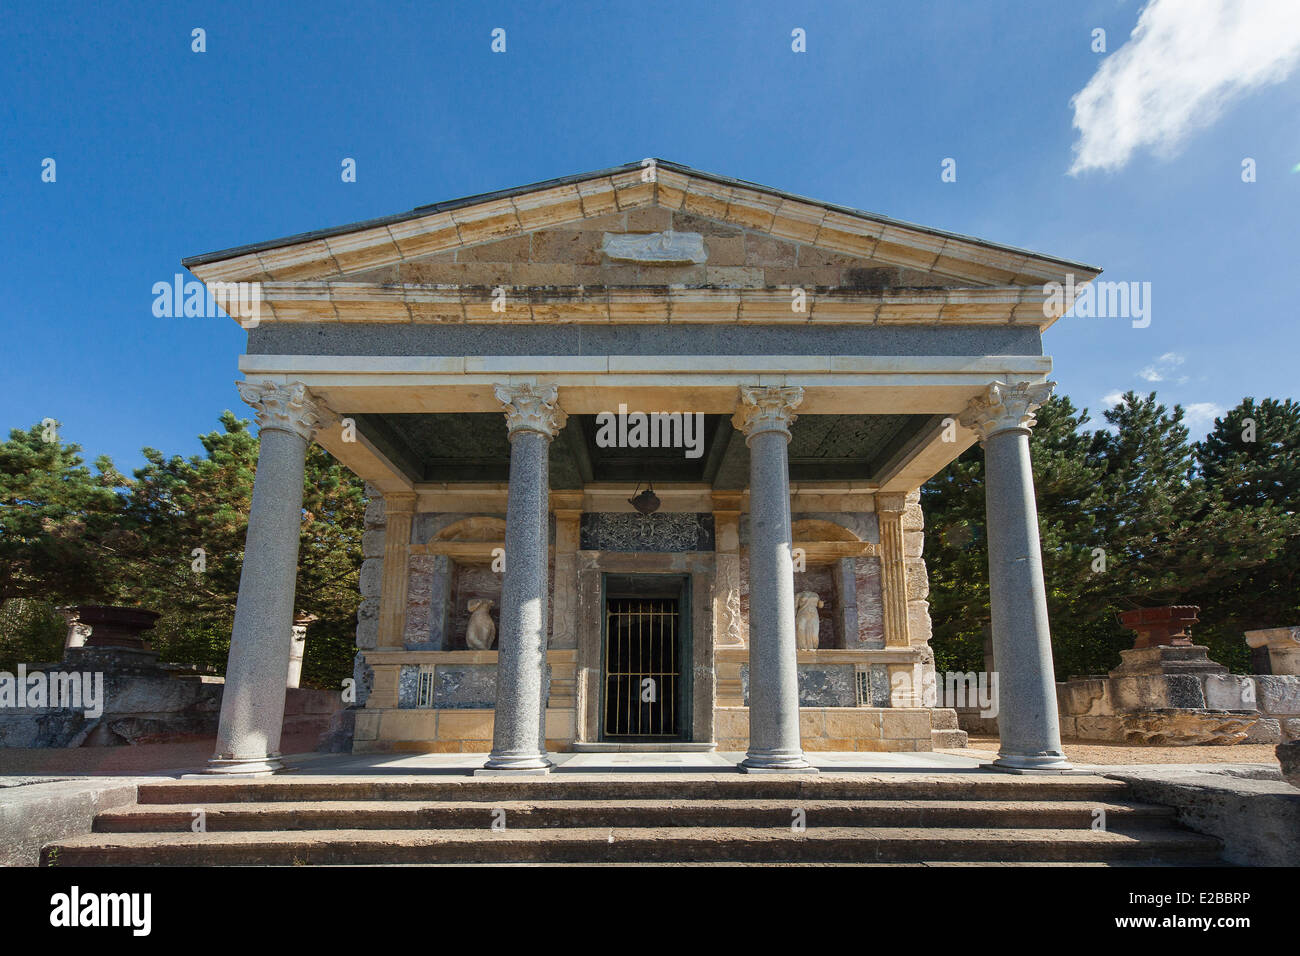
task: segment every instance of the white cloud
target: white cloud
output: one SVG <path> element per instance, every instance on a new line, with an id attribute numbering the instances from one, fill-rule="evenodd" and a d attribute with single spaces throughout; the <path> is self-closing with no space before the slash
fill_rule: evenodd
<path id="1" fill-rule="evenodd" d="M 1119 391 L 1114 391 L 1103 396 L 1102 400 L 1106 407 L 1110 408 L 1122 402 L 1124 393 Z"/>
<path id="2" fill-rule="evenodd" d="M 1184 422 L 1189 430 L 1191 438 L 1196 439 L 1209 432 L 1213 425 L 1215 419 L 1222 416 L 1226 410 L 1218 404 L 1206 402 L 1188 404 L 1184 406 Z"/>
<path id="3" fill-rule="evenodd" d="M 1139 377 L 1148 382 L 1158 382 L 1165 381 L 1169 373 L 1178 366 L 1182 365 L 1185 360 L 1185 356 L 1175 352 L 1167 352 L 1155 359 L 1153 364 L 1147 366 L 1138 372 Z"/>
<path id="4" fill-rule="evenodd" d="M 1140 149 L 1146 146 L 1162 156 L 1174 155 L 1188 135 L 1215 122 L 1230 103 L 1251 90 L 1284 81 L 1300 60 L 1300 3 L 1295 0 L 1151 0 L 1142 10 L 1129 40 L 1105 59 L 1091 79 L 1072 99 L 1075 126 L 1080 132 L 1070 173 L 1075 174 L 1091 169 L 1118 170 Z"/>

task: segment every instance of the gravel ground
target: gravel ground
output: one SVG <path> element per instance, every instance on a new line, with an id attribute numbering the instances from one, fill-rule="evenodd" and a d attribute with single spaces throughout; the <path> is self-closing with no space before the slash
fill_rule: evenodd
<path id="1" fill-rule="evenodd" d="M 1066 741 L 1062 746 L 1067 756 L 1073 763 L 1097 765 L 1154 764 L 1175 764 L 1278 763 L 1274 745 L 1244 744 L 1225 746 L 1143 746 Z M 994 737 L 979 737 L 971 735 L 968 750 L 946 750 L 942 752 L 968 756 L 972 750 L 997 752 L 998 740 Z"/>
<path id="2" fill-rule="evenodd" d="M 0 749 L 0 775 L 55 776 L 94 774 L 143 774 L 177 770 L 198 770 L 204 767 L 215 750 L 215 737 L 195 737 L 180 742 L 144 744 L 135 746 L 91 747 L 60 749 Z M 312 732 L 306 735 L 285 735 L 282 740 L 283 753 L 300 753 L 314 751 L 320 732 Z"/>

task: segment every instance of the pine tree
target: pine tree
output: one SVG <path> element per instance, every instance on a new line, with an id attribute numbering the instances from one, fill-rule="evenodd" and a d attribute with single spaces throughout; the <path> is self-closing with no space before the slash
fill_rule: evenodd
<path id="1" fill-rule="evenodd" d="M 119 493 L 125 480 L 105 457 L 96 461 L 96 473 L 86 467 L 80 446 L 60 440 L 57 423 L 45 422 L 24 431 L 15 429 L 0 447 L 0 599 L 25 598 L 52 603 L 87 603 L 108 598 L 119 566 L 114 557 L 118 531 L 117 516 L 123 503 Z"/>
<path id="2" fill-rule="evenodd" d="M 1257 404 L 1249 397 L 1216 421 L 1214 429 L 1193 449 L 1198 469 L 1206 482 L 1234 509 L 1271 509 L 1284 529 L 1285 542 L 1275 555 L 1248 574 L 1232 575 L 1202 595 L 1201 632 L 1223 649 L 1221 660 L 1243 666 L 1250 658 L 1242 637 L 1244 630 L 1300 624 L 1300 494 L 1300 402 L 1266 399 Z"/>

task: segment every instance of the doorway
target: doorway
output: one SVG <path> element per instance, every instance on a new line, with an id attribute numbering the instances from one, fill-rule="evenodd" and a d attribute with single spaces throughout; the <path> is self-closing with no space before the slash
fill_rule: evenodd
<path id="1" fill-rule="evenodd" d="M 644 743 L 691 740 L 690 689 L 689 577 L 674 575 L 606 575 L 603 584 L 601 740 Z"/>

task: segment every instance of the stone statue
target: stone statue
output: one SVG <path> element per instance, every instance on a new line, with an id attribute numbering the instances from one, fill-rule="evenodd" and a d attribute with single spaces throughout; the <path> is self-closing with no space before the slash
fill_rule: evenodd
<path id="1" fill-rule="evenodd" d="M 824 603 L 814 591 L 801 591 L 796 596 L 796 638 L 797 648 L 801 650 L 817 649 L 819 645 L 819 622 L 818 609 L 824 607 Z"/>
<path id="2" fill-rule="evenodd" d="M 471 613 L 467 626 L 466 637 L 466 644 L 469 649 L 476 650 L 490 650 L 496 638 L 496 630 L 495 625 L 489 614 L 490 609 L 494 603 L 491 599 L 471 599 L 468 603 L 468 608 Z"/>

